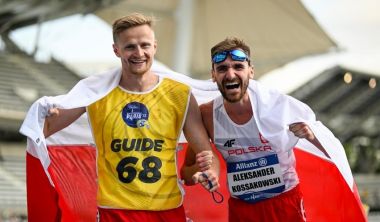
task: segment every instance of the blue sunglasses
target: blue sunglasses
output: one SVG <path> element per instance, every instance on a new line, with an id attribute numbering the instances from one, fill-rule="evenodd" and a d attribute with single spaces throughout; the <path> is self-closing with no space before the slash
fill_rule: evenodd
<path id="1" fill-rule="evenodd" d="M 249 61 L 249 59 L 245 52 L 241 50 L 237 49 L 233 49 L 235 50 L 225 51 L 223 51 L 215 54 L 212 58 L 212 62 L 215 63 L 219 63 L 224 61 L 227 57 L 229 55 L 231 56 L 232 60 L 237 61 Z"/>

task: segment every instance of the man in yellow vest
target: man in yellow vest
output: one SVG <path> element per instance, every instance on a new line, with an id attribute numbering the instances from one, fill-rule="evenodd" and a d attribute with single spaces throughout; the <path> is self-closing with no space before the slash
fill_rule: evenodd
<path id="1" fill-rule="evenodd" d="M 177 221 L 186 221 L 185 213 L 182 205 L 184 193 L 177 174 L 176 161 L 177 142 L 182 131 L 189 143 L 196 152 L 211 150 L 207 134 L 203 124 L 198 106 L 189 86 L 168 78 L 161 77 L 150 70 L 157 47 L 153 26 L 153 18 L 135 13 L 117 20 L 113 23 L 113 49 L 116 56 L 120 58 L 121 64 L 121 77 L 118 85 L 109 91 L 105 96 L 86 107 L 82 107 L 71 109 L 61 109 L 55 108 L 49 109 L 44 126 L 44 134 L 46 138 L 69 125 L 87 111 L 87 113 L 97 151 L 97 163 L 98 189 L 97 196 L 98 210 L 100 221 L 148 221 L 152 222 Z M 212 186 L 208 188 L 212 191 L 218 187 L 218 171 L 219 166 L 217 161 L 203 161 L 202 168 Z"/>

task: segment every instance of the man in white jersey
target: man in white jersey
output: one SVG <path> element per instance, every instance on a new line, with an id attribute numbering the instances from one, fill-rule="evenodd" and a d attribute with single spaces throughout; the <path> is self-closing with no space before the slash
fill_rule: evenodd
<path id="1" fill-rule="evenodd" d="M 306 221 L 304 212 L 302 195 L 299 188 L 299 182 L 295 167 L 295 157 L 293 151 L 293 146 L 285 147 L 278 146 L 275 141 L 279 140 L 276 135 L 276 124 L 281 121 L 281 117 L 284 110 L 274 107 L 267 116 L 260 112 L 260 106 L 266 106 L 265 102 L 254 101 L 256 94 L 260 91 L 249 90 L 258 88 L 252 80 L 254 76 L 254 71 L 250 59 L 250 48 L 241 40 L 237 38 L 228 38 L 214 46 L 211 50 L 212 68 L 212 80 L 217 83 L 222 96 L 200 106 L 203 122 L 212 141 L 226 162 L 228 186 L 231 196 L 229 200 L 229 222 L 268 221 Z M 181 172 L 186 184 L 191 185 L 199 182 L 208 189 L 207 179 L 199 171 L 196 163 L 212 158 L 212 154 L 200 153 L 196 155 L 190 146 L 186 154 L 186 160 Z M 304 138 L 318 148 L 328 157 L 327 153 L 310 128 L 305 122 L 292 122 L 288 125 L 280 127 L 289 129 L 293 137 Z M 277 97 L 291 100 L 289 104 L 304 108 L 305 104 L 284 96 Z M 261 134 L 264 128 L 267 135 Z"/>
<path id="2" fill-rule="evenodd" d="M 121 75 L 119 83 L 101 98 L 84 107 L 69 109 L 51 108 L 46 118 L 44 128 L 44 134 L 46 138 L 69 125 L 83 114 L 87 112 L 97 150 L 97 177 L 98 185 L 97 202 L 100 221 L 122 221 L 126 222 L 139 221 L 159 222 L 172 221 L 186 221 L 184 209 L 182 205 L 184 193 L 177 174 L 176 161 L 176 145 L 182 129 L 186 138 L 197 153 L 211 148 L 206 131 L 202 123 L 200 112 L 196 101 L 189 86 L 167 78 L 160 77 L 150 69 L 157 49 L 157 44 L 152 26 L 153 19 L 140 14 L 135 13 L 117 20 L 113 23 L 114 52 L 121 62 Z M 214 187 L 209 190 L 214 191 L 218 186 L 218 161 L 209 162 L 200 166 Z M 103 80 L 99 78 L 97 85 L 104 85 Z"/>

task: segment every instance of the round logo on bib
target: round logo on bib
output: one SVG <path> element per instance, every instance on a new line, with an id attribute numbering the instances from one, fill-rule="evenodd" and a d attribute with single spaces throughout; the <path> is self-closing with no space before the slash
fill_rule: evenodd
<path id="1" fill-rule="evenodd" d="M 123 108 L 122 113 L 122 117 L 125 123 L 129 126 L 135 128 L 147 127 L 148 129 L 148 124 L 149 112 L 147 108 L 144 104 L 137 102 L 132 102 L 130 103 L 129 103 Z"/>
<path id="2" fill-rule="evenodd" d="M 266 166 L 267 164 L 267 159 L 265 158 L 260 158 L 258 161 L 259 165 L 262 166 Z"/>

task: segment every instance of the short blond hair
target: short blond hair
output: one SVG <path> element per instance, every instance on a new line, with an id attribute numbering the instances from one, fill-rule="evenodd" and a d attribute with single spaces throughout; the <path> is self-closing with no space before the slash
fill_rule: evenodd
<path id="1" fill-rule="evenodd" d="M 115 44 L 116 42 L 119 34 L 124 31 L 130 28 L 143 25 L 147 25 L 152 28 L 156 19 L 152 16 L 146 16 L 142 14 L 138 13 L 132 13 L 132 14 L 122 17 L 114 21 L 113 26 L 112 24 L 113 34 L 113 40 Z"/>

